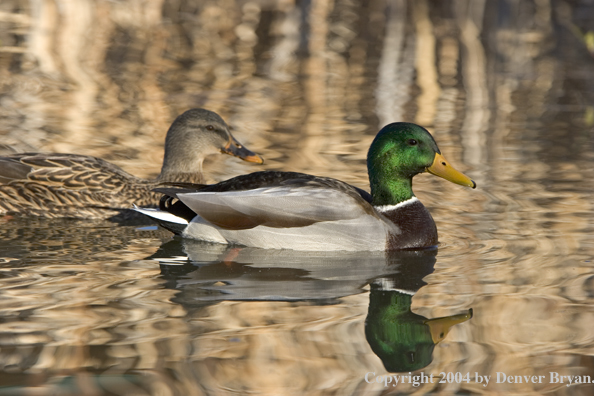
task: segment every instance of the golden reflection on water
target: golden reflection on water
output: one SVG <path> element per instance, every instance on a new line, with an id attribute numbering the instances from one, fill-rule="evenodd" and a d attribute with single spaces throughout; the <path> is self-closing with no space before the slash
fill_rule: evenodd
<path id="1" fill-rule="evenodd" d="M 590 3 L 550 1 L 516 2 L 378 0 L 374 1 L 236 1 L 122 2 L 86 1 L 69 2 L 8 0 L 0 3 L 0 151 L 60 151 L 100 156 L 141 177 L 155 176 L 160 170 L 165 132 L 175 116 L 194 106 L 219 112 L 233 128 L 238 139 L 267 159 L 262 169 L 283 169 L 336 177 L 367 189 L 366 151 L 377 129 L 391 121 L 414 121 L 430 129 L 447 159 L 478 182 L 478 189 L 472 192 L 425 174 L 415 178 L 415 191 L 436 219 L 441 241 L 433 272 L 428 271 L 412 300 L 412 313 L 429 319 L 475 310 L 472 320 L 455 326 L 434 351 L 424 374 L 465 373 L 494 376 L 487 388 L 475 381 L 390 388 L 365 382 L 365 373 L 386 374 L 385 366 L 366 341 L 365 326 L 373 286 L 387 277 L 412 276 L 385 259 L 364 256 L 309 258 L 271 252 L 261 254 L 217 247 L 193 249 L 185 245 L 159 260 L 150 259 L 170 234 L 124 224 L 0 218 L 0 394 L 160 394 L 167 395 L 243 393 L 282 394 L 480 393 L 485 394 L 592 394 L 593 385 L 568 386 L 548 382 L 549 373 L 594 376 L 593 300 L 593 126 L 594 86 L 591 74 L 594 63 L 588 44 L 594 13 Z M 209 159 L 204 172 L 213 181 L 256 170 L 254 166 L 221 156 Z M 512 375 L 547 375 L 545 383 L 495 384 L 496 372 Z"/>

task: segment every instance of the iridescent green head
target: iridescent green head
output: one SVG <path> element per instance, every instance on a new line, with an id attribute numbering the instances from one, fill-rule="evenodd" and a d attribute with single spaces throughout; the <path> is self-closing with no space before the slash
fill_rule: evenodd
<path id="1" fill-rule="evenodd" d="M 393 205 L 413 197 L 412 186 L 412 177 L 422 172 L 429 172 L 457 184 L 475 188 L 476 184 L 469 178 L 451 167 L 442 155 L 434 139 L 427 130 L 415 124 L 400 122 L 387 125 L 377 134 L 368 152 L 367 162 L 372 196 L 374 205 Z"/>

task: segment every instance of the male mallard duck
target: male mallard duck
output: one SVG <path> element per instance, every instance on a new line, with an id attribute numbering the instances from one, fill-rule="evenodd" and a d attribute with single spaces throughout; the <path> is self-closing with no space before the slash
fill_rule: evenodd
<path id="1" fill-rule="evenodd" d="M 201 166 L 206 155 L 219 152 L 235 156 L 249 162 L 262 163 L 262 158 L 244 147 L 232 136 L 227 125 L 218 114 L 204 109 L 191 109 L 177 117 L 167 132 L 162 170 L 156 180 L 141 179 L 129 174 L 117 166 L 96 157 L 72 154 L 56 154 L 24 153 L 0 157 L 0 213 L 18 213 L 48 217 L 104 218 L 128 212 L 134 203 L 145 206 L 158 206 L 161 195 L 152 191 L 157 186 L 172 182 L 204 183 Z"/>
<path id="2" fill-rule="evenodd" d="M 420 126 L 409 123 L 394 123 L 382 128 L 369 148 L 367 163 L 371 189 L 371 194 L 339 180 L 298 173 L 266 171 L 236 177 L 213 185 L 198 186 L 194 189 L 157 189 L 166 194 L 159 210 L 136 209 L 155 219 L 164 226 L 185 237 L 214 242 L 265 248 L 302 250 L 392 250 L 431 247 L 438 243 L 436 226 L 429 212 L 412 192 L 412 177 L 426 171 L 457 184 L 475 188 L 475 182 L 450 166 L 444 158 L 430 133 Z M 179 200 L 173 204 L 173 197 Z"/>

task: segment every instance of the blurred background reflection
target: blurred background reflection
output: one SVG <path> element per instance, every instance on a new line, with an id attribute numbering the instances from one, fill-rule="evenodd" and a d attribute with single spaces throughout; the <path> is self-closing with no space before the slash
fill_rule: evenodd
<path id="1" fill-rule="evenodd" d="M 389 263 L 369 257 L 316 258 L 322 272 L 308 259 L 282 255 L 198 248 L 199 255 L 214 254 L 198 272 L 194 250 L 184 245 L 158 259 L 150 258 L 172 237 L 164 230 L 108 223 L 0 217 L 0 395 L 60 395 L 353 394 L 420 393 L 463 394 L 591 395 L 594 385 L 567 386 L 548 381 L 549 374 L 594 376 L 594 279 L 593 150 L 594 142 L 594 2 L 590 0 L 231 0 L 118 1 L 1 0 L 0 5 L 0 154 L 28 151 L 67 152 L 98 156 L 117 164 L 136 176 L 155 177 L 160 171 L 165 133 L 172 120 L 188 108 L 203 107 L 218 113 L 233 127 L 234 136 L 267 160 L 260 169 L 280 169 L 336 177 L 367 190 L 366 151 L 379 128 L 392 121 L 412 121 L 429 129 L 451 164 L 476 180 L 479 188 L 474 192 L 422 174 L 415 179 L 415 192 L 435 217 L 441 241 L 433 266 L 412 298 L 410 313 L 429 319 L 464 314 L 472 307 L 475 317 L 454 327 L 434 349 L 431 363 L 420 371 L 438 376 L 440 372 L 548 376 L 543 384 L 449 383 L 389 388 L 365 382 L 365 373 L 387 374 L 386 368 L 365 339 L 365 322 L 378 278 L 407 277 L 406 271 L 391 272 Z M 205 173 L 211 182 L 256 170 L 250 165 L 219 155 L 205 163 Z"/>

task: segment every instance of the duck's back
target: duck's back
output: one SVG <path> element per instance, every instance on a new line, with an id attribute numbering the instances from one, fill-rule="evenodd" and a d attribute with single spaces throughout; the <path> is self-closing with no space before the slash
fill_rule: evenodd
<path id="1" fill-rule="evenodd" d="M 237 177 L 214 185 L 204 186 L 195 192 L 179 192 L 176 196 L 198 216 L 182 234 L 188 237 L 224 243 L 228 242 L 242 245 L 266 248 L 308 250 L 396 250 L 437 246 L 437 231 L 433 218 L 421 202 L 416 197 L 396 205 L 382 206 L 371 206 L 371 196 L 366 192 L 339 180 L 299 173 L 266 171 Z"/>
<path id="2" fill-rule="evenodd" d="M 340 180 L 292 172 L 264 171 L 241 176 L 211 186 L 203 186 L 194 192 L 184 191 L 162 191 L 178 198 L 197 215 L 183 231 L 182 235 L 189 238 L 264 248 L 304 250 L 385 250 L 386 238 L 390 224 L 383 223 L 369 202 L 369 194 Z"/>
<path id="3" fill-rule="evenodd" d="M 24 153 L 0 157 L 0 213 L 22 213 L 45 217 L 102 218 L 113 216 L 130 209 L 133 203 L 149 207 L 158 205 L 160 195 L 150 191 L 156 186 L 154 182 L 134 177 L 117 166 L 98 158 L 72 154 L 51 154 Z"/>

